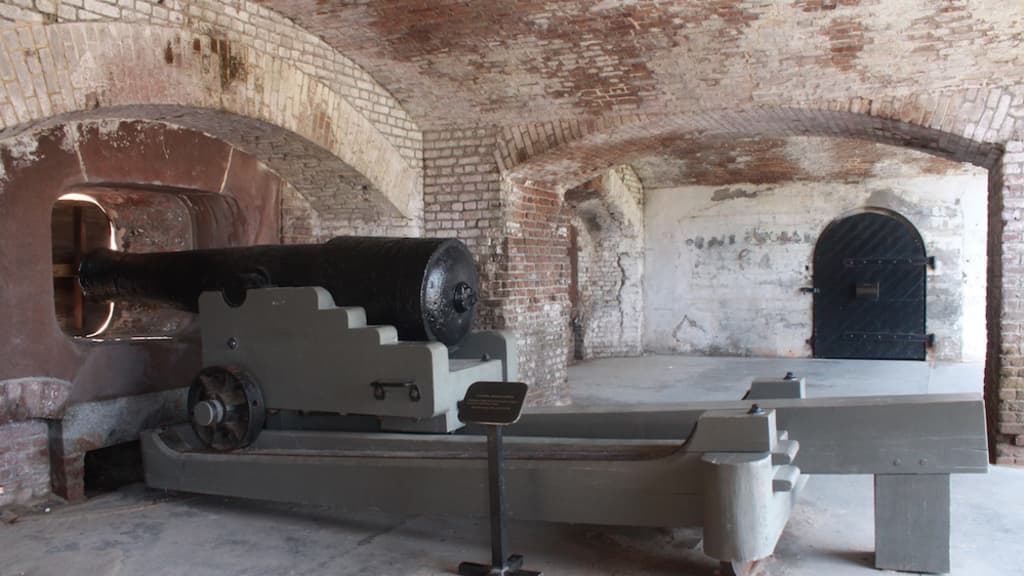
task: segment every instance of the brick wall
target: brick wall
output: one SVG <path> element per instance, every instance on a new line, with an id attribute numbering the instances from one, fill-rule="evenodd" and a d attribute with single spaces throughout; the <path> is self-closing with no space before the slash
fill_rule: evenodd
<path id="1" fill-rule="evenodd" d="M 551 404 L 565 401 L 566 357 L 570 341 L 569 335 L 567 213 L 563 208 L 560 194 L 545 189 L 511 188 L 502 180 L 496 155 L 496 132 L 492 129 L 477 129 L 428 131 L 424 136 L 424 235 L 435 237 L 456 237 L 464 241 L 477 258 L 482 291 L 475 325 L 479 328 L 509 329 L 516 333 L 520 351 L 520 378 L 531 385 L 530 403 Z"/>
<path id="2" fill-rule="evenodd" d="M 643 188 L 635 172 L 626 165 L 610 171 L 602 177 L 565 193 L 565 203 L 573 212 L 571 219 L 577 241 L 577 276 L 574 281 L 579 298 L 571 310 L 576 359 L 584 359 L 600 357 L 637 355 L 642 352 L 643 295 L 641 286 L 644 264 Z"/>
<path id="3" fill-rule="evenodd" d="M 48 495 L 50 491 L 50 470 L 48 444 L 48 425 L 42 418 L 55 419 L 63 415 L 69 395 L 70 383 L 53 379 L 41 378 L 22 378 L 0 381 L 0 471 L 0 508 L 7 504 L 23 502 Z"/>
<path id="4" fill-rule="evenodd" d="M 422 134 L 402 107 L 389 92 L 350 59 L 336 51 L 319 38 L 278 13 L 247 0 L 41 0 L 34 3 L 27 0 L 6 0 L 0 3 L 0 22 L 6 21 L 13 24 L 44 23 L 107 22 L 121 21 L 175 28 L 249 45 L 259 51 L 272 54 L 328 86 L 358 110 L 396 147 L 412 166 L 417 166 L 422 156 Z"/>
<path id="5" fill-rule="evenodd" d="M 44 420 L 29 420 L 0 426 L 0 446 L 4 447 L 3 456 L 0 460 L 0 507 L 14 503 L 19 503 L 46 496 L 50 493 L 50 472 L 48 442 L 48 426 Z"/>
<path id="6" fill-rule="evenodd" d="M 990 443 L 997 464 L 1024 464 L 1024 339 L 1024 292 L 1022 286 L 1024 270 L 1020 255 L 1024 252 L 1024 141 L 1010 141 L 1001 160 L 990 171 L 989 291 L 988 296 L 989 354 L 986 369 L 986 397 L 990 427 Z"/>
<path id="7" fill-rule="evenodd" d="M 475 323 L 477 327 L 502 329 L 508 327 L 496 291 L 507 278 L 505 268 L 507 260 L 506 247 L 502 235 L 503 210 L 501 182 L 498 167 L 494 158 L 494 131 L 490 129 L 469 129 L 435 131 L 424 133 L 424 210 L 423 223 L 424 237 L 456 237 L 462 240 L 476 256 L 480 279 L 481 292 Z"/>
<path id="8" fill-rule="evenodd" d="M 75 118 L 131 118 L 161 120 L 214 135 L 258 158 L 292 184 L 324 217 L 324 222 L 342 228 L 383 219 L 390 228 L 418 231 L 422 209 L 420 152 L 410 156 L 342 94 L 338 86 L 303 70 L 291 52 L 275 48 L 256 36 L 230 40 L 216 27 L 181 28 L 140 22 L 84 22 L 44 25 L 0 25 L 0 77 L 5 83 L 0 99 L 0 138 L 15 135 L 29 126 L 52 125 Z M 420 149 L 421 136 L 404 143 Z"/>
<path id="9" fill-rule="evenodd" d="M 323 235 L 318 213 L 313 209 L 308 200 L 289 184 L 285 184 L 282 190 L 281 205 L 281 242 L 285 244 L 305 244 L 318 242 Z"/>
<path id="10" fill-rule="evenodd" d="M 482 291 L 476 326 L 514 330 L 519 340 L 521 378 L 532 385 L 531 402 L 539 405 L 566 402 L 567 362 L 571 354 L 570 307 L 567 289 L 570 281 L 568 228 L 574 209 L 564 204 L 559 189 L 514 185 L 501 177 L 500 135 L 493 129 L 427 131 L 424 138 L 424 234 L 430 236 L 453 236 L 464 240 L 477 257 Z M 639 351 L 640 327 L 641 213 L 642 187 L 636 175 L 626 167 L 609 172 L 600 192 L 602 211 L 621 225 L 601 243 L 601 266 L 593 261 L 592 273 L 579 281 L 588 285 L 587 300 L 592 319 L 589 350 L 592 355 L 632 354 Z M 610 275 L 597 271 L 602 266 Z M 594 281 L 602 276 L 600 287 Z"/>
<path id="11" fill-rule="evenodd" d="M 515 331 L 520 349 L 520 378 L 531 385 L 530 403 L 555 403 L 565 400 L 566 356 L 569 344 L 567 283 L 568 277 L 567 213 L 562 209 L 560 194 L 542 189 L 513 189 L 501 177 L 496 151 L 496 130 L 479 129 L 427 131 L 424 136 L 424 236 L 450 236 L 462 239 L 476 256 L 481 279 L 481 298 L 477 308 L 476 326 L 480 328 L 509 329 Z"/>
<path id="12" fill-rule="evenodd" d="M 572 347 L 568 290 L 570 273 L 568 231 L 570 216 L 559 191 L 539 187 L 518 186 L 507 189 L 507 210 L 504 228 L 507 239 L 507 263 L 504 272 L 506 276 L 495 283 L 495 295 L 501 302 L 507 327 L 516 331 L 520 346 L 520 373 L 523 380 L 532 384 L 530 401 L 540 404 L 555 404 L 567 401 L 567 366 Z"/>

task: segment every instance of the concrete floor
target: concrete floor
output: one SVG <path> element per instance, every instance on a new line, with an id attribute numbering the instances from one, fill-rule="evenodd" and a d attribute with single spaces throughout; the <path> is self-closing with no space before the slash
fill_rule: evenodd
<path id="1" fill-rule="evenodd" d="M 713 400 L 733 400 L 742 398 L 753 378 L 766 377 L 778 378 L 789 372 L 806 379 L 808 397 L 863 396 L 887 394 L 908 394 L 982 392 L 984 363 L 936 363 L 904 361 L 762 358 L 727 358 L 650 355 L 636 358 L 597 359 L 576 364 L 569 370 L 569 384 L 574 403 L 585 405 L 620 403 L 635 404 Z"/>
<path id="2" fill-rule="evenodd" d="M 487 560 L 487 523 L 473 519 L 372 514 L 343 514 L 326 508 L 272 504 L 225 498 L 163 493 L 134 486 L 75 505 L 25 515 L 12 524 L 0 524 L 0 576 L 55 575 L 248 575 L 329 574 L 346 575 L 451 574 L 460 560 Z M 651 357 L 643 359 L 604 360 L 582 364 L 571 370 L 572 389 L 579 403 L 680 401 L 697 395 L 706 399 L 739 398 L 751 376 L 771 376 L 789 370 L 808 377 L 809 394 L 860 393 L 981 390 L 978 366 L 808 361 Z M 692 531 L 666 531 L 515 522 L 510 524 L 512 550 L 526 554 L 528 566 L 552 576 L 674 575 L 711 576 L 717 566 L 694 549 L 696 538 Z M 766 574 L 793 576 L 853 576 L 873 574 L 872 478 L 868 477 L 818 476 L 811 478 L 773 556 L 763 565 Z M 952 477 L 952 574 L 975 576 L 1021 573 L 1018 549 L 1024 527 L 1024 469 L 992 468 L 989 474 Z"/>

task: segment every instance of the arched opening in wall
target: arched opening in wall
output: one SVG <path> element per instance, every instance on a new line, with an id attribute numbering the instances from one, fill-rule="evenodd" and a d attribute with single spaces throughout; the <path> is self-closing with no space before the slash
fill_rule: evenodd
<path id="1" fill-rule="evenodd" d="M 648 402 L 742 398 L 751 378 L 786 371 L 802 372 L 821 395 L 952 392 L 981 391 L 985 369 L 988 382 L 998 382 L 1000 286 L 1004 169 L 998 162 L 1003 152 L 990 132 L 961 130 L 953 110 L 941 130 L 899 119 L 847 112 L 769 108 L 669 118 L 595 131 L 533 157 L 509 153 L 507 165 L 510 188 L 569 190 L 616 164 L 630 162 L 644 186 L 643 341 L 646 365 L 659 367 L 658 373 L 644 372 L 653 384 Z M 927 254 L 936 258 L 936 269 L 928 271 L 926 327 L 936 338 L 926 357 L 932 362 L 851 362 L 849 370 L 821 369 L 836 364 L 811 360 L 813 324 L 813 247 L 828 222 L 863 205 L 883 207 L 906 216 L 923 235 Z M 573 400 L 597 398 L 615 401 L 614 389 L 624 374 L 601 363 L 601 370 L 579 365 L 568 373 Z M 685 367 L 736 366 L 702 382 L 687 381 Z M 695 363 L 679 356 L 716 357 Z M 586 390 L 573 384 L 574 372 L 580 382 L 587 381 Z M 749 357 L 754 360 L 721 360 L 717 357 Z M 977 133 L 976 141 L 960 134 Z M 505 144 L 515 152 L 512 138 Z"/>
<path id="2" fill-rule="evenodd" d="M 66 334 L 72 337 L 103 341 L 151 339 L 170 339 L 188 332 L 195 322 L 193 314 L 151 302 L 123 299 L 112 300 L 94 299 L 84 295 L 78 280 L 78 264 L 92 251 L 102 249 L 144 253 L 223 247 L 238 244 L 246 224 L 235 198 L 222 194 L 164 187 L 119 185 L 81 187 L 61 196 L 52 208 L 54 287 L 54 304 L 58 322 Z"/>
<path id="3" fill-rule="evenodd" d="M 821 234 L 815 246 L 813 266 L 813 355 L 817 358 L 837 358 L 911 360 L 924 360 L 935 336 L 926 333 L 926 314 L 927 270 L 935 261 L 927 257 L 923 237 L 909 220 L 892 210 L 866 209 L 858 213 L 844 216 L 830 223 Z"/>
<path id="4" fill-rule="evenodd" d="M 602 331 L 601 324 L 615 323 L 614 316 L 621 314 L 615 305 L 617 287 L 623 279 L 608 273 L 607 268 L 614 264 L 614 258 L 606 248 L 614 242 L 615 229 L 606 229 L 611 223 L 606 209 L 598 199 L 592 198 L 578 203 L 570 219 L 569 232 L 570 284 L 569 292 L 571 329 L 573 337 L 572 360 L 585 360 L 599 354 L 598 332 Z M 571 198 L 578 196 L 581 189 L 577 189 L 574 193 L 566 195 Z"/>
<path id="5" fill-rule="evenodd" d="M 62 195 L 53 206 L 51 214 L 51 227 L 54 309 L 59 326 L 68 336 L 81 337 L 94 337 L 103 333 L 109 325 L 114 315 L 114 303 L 87 301 L 77 280 L 77 270 L 82 257 L 96 248 L 117 249 L 113 224 L 99 203 L 91 195 L 76 192 Z"/>
<path id="6" fill-rule="evenodd" d="M 602 357 L 639 355 L 640 350 L 642 308 L 641 285 L 643 255 L 642 236 L 642 187 L 631 168 L 622 166 L 566 192 L 563 200 L 571 210 L 568 225 L 570 328 L 573 336 L 572 361 Z"/>

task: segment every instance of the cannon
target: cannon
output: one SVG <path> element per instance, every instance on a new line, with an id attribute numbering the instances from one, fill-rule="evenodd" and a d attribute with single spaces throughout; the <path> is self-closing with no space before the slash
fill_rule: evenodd
<path id="1" fill-rule="evenodd" d="M 328 290 L 337 305 L 363 307 L 369 323 L 395 326 L 401 340 L 438 341 L 449 346 L 457 344 L 470 330 L 478 292 L 478 277 L 473 257 L 462 242 L 452 239 L 359 237 L 337 237 L 321 245 L 277 245 L 140 254 L 127 253 L 101 248 L 87 254 L 80 263 L 78 278 L 85 296 L 94 299 L 129 299 L 153 302 L 198 313 L 200 295 L 207 291 L 221 292 L 228 305 L 241 306 L 248 289 L 272 287 L 320 286 Z"/>
<path id="2" fill-rule="evenodd" d="M 320 245 L 261 246 L 140 254 L 100 249 L 85 255 L 79 267 L 79 281 L 87 298 L 147 301 L 199 313 L 204 365 L 188 388 L 188 415 L 195 434 L 208 449 L 235 450 L 251 444 L 266 426 L 294 420 L 293 415 L 314 412 L 345 416 L 348 422 L 365 422 L 368 417 L 381 430 L 448 432 L 458 427 L 454 394 L 462 394 L 475 380 L 515 378 L 515 359 L 507 337 L 500 332 L 470 332 L 478 291 L 478 277 L 473 257 L 462 242 L 452 239 L 359 237 L 338 237 Z"/>
<path id="3" fill-rule="evenodd" d="M 203 365 L 188 391 L 188 423 L 144 431 L 141 437 L 146 483 L 156 488 L 290 502 L 424 514 L 484 514 L 505 486 L 509 517 L 547 521 L 658 527 L 702 526 L 705 553 L 721 561 L 726 573 L 748 574 L 773 551 L 808 474 L 871 474 L 875 479 L 876 567 L 917 572 L 948 572 L 950 473 L 984 473 L 987 465 L 984 406 L 974 394 L 850 398 L 804 398 L 804 383 L 791 377 L 754 381 L 745 400 L 681 405 L 529 408 L 506 433 L 507 460 L 493 434 L 461 420 L 474 383 L 510 384 L 519 379 L 517 337 L 505 331 L 469 331 L 478 286 L 472 259 L 462 243 L 450 240 L 338 238 L 319 246 L 260 247 L 144 255 L 97 252 L 84 259 L 80 276 L 84 291 L 96 297 L 141 297 L 199 311 Z M 500 386 L 475 406 L 480 413 L 507 405 Z M 505 508 L 491 505 L 492 534 L 499 543 Z M 499 421 L 487 413 L 476 424 Z"/>

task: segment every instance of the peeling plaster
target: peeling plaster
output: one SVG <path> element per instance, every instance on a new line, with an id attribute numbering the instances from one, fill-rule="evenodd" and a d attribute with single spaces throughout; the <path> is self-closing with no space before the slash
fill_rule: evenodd
<path id="1" fill-rule="evenodd" d="M 750 199 L 758 197 L 758 191 L 751 191 L 738 188 L 722 188 L 714 192 L 711 199 L 714 202 L 718 202 L 739 199 Z"/>

